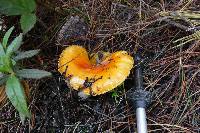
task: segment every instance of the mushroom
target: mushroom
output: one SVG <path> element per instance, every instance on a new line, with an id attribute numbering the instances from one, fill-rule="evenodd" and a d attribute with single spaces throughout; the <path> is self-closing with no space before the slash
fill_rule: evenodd
<path id="1" fill-rule="evenodd" d="M 107 92 L 112 90 L 121 84 L 127 77 L 129 75 L 134 63 L 133 58 L 125 51 L 118 51 L 114 53 L 104 52 L 101 53 L 99 57 L 99 53 L 95 54 L 93 54 L 93 58 L 89 59 L 88 54 L 85 48 L 82 47 L 77 45 L 72 45 L 63 50 L 63 51 L 60 56 L 58 64 L 58 71 L 66 77 L 66 81 L 68 82 L 68 86 L 72 88 L 73 89 L 81 91 L 85 94 L 88 95 L 94 95 L 92 96 L 103 94 Z"/>

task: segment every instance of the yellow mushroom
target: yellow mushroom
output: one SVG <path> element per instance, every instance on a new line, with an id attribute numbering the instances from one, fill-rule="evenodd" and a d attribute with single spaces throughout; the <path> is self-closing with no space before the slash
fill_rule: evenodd
<path id="1" fill-rule="evenodd" d="M 91 59 L 89 59 L 87 51 L 83 47 L 75 45 L 73 45 L 68 47 L 61 53 L 58 64 L 58 71 L 65 76 L 69 86 L 70 87 L 76 90 L 81 90 L 84 94 L 89 95 L 94 95 L 92 96 L 103 94 L 107 92 L 112 90 L 122 83 L 127 77 L 129 75 L 134 63 L 133 58 L 125 51 L 118 51 L 114 53 L 104 52 L 102 52 L 102 56 L 100 60 L 100 62 L 95 60 L 99 57 L 95 53 Z"/>

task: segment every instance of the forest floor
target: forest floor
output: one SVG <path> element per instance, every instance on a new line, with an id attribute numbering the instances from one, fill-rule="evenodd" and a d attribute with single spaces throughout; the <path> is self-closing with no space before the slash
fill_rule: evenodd
<path id="1" fill-rule="evenodd" d="M 24 39 L 23 50 L 37 49 L 41 49 L 40 54 L 31 59 L 24 61 L 23 65 L 29 68 L 40 68 L 52 72 L 53 76 L 42 80 L 29 80 L 31 91 L 31 97 L 29 101 L 29 108 L 32 114 L 31 119 L 26 119 L 24 126 L 20 121 L 19 116 L 14 108 L 9 102 L 0 109 L 0 127 L 2 133 L 9 132 L 70 132 L 91 133 L 98 132 L 121 133 L 136 132 L 136 120 L 134 108 L 129 103 L 126 97 L 130 90 L 134 92 L 134 68 L 125 83 L 113 91 L 99 96 L 93 97 L 83 100 L 78 97 L 78 92 L 68 88 L 62 76 L 58 73 L 57 66 L 59 55 L 64 48 L 72 44 L 82 45 L 91 53 L 97 52 L 101 50 L 112 52 L 120 50 L 125 50 L 133 56 L 139 50 L 144 58 L 144 82 L 145 89 L 151 92 L 153 96 L 152 102 L 147 110 L 148 131 L 157 133 L 172 132 L 182 132 L 187 133 L 200 132 L 199 128 L 200 122 L 200 40 L 200 35 L 194 33 L 199 30 L 200 24 L 200 0 L 106 0 L 72 0 L 68 1 L 60 0 L 37 0 L 37 22 L 33 29 L 27 33 Z M 76 27 L 78 36 L 71 38 L 59 39 L 60 31 L 65 23 L 69 21 L 71 17 L 78 17 L 83 22 Z M 15 27 L 19 27 L 19 17 L 7 17 L 3 17 L 7 29 L 14 24 Z M 178 39 L 193 34 L 194 40 L 178 47 L 184 41 L 173 42 Z M 81 26 L 84 21 L 88 31 L 81 31 Z M 21 31 L 16 29 L 16 35 Z"/>

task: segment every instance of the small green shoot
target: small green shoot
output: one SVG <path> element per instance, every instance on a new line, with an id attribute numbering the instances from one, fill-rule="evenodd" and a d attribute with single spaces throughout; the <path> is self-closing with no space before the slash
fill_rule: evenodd
<path id="1" fill-rule="evenodd" d="M 122 83 L 122 84 L 117 87 L 117 88 L 113 90 L 111 96 L 115 101 L 115 103 L 118 103 L 119 101 L 120 96 L 123 94 L 124 90 L 124 83 Z"/>

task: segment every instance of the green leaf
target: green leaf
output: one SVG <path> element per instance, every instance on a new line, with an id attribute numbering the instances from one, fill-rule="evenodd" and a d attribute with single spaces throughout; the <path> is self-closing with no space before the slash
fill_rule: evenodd
<path id="1" fill-rule="evenodd" d="M 0 86 L 4 84 L 7 80 L 8 76 L 0 72 Z"/>
<path id="2" fill-rule="evenodd" d="M 33 69 L 23 69 L 16 72 L 16 73 L 19 77 L 26 78 L 36 79 L 40 79 L 44 77 L 48 77 L 51 76 L 51 73 L 43 70 Z"/>
<path id="3" fill-rule="evenodd" d="M 26 117 L 23 113 L 19 113 L 20 119 L 22 123 L 23 126 L 24 124 L 24 122 Z"/>
<path id="4" fill-rule="evenodd" d="M 21 52 L 16 56 L 14 58 L 15 61 L 21 60 L 27 58 L 29 58 L 33 56 L 38 54 L 40 50 L 28 50 L 30 51 Z"/>
<path id="5" fill-rule="evenodd" d="M 4 56 L 0 56 L 0 72 L 2 72 L 11 73 L 12 71 L 11 65 L 11 61 L 9 57 L 5 55 Z"/>
<path id="6" fill-rule="evenodd" d="M 3 38 L 3 43 L 2 44 L 5 49 L 6 49 L 6 48 L 8 41 L 9 38 L 14 28 L 14 26 L 12 26 L 5 34 Z"/>
<path id="7" fill-rule="evenodd" d="M 16 65 L 16 61 L 13 59 L 11 59 L 12 66 L 15 66 Z"/>
<path id="8" fill-rule="evenodd" d="M 2 44 L 0 42 L 0 56 L 5 55 L 5 52 Z"/>
<path id="9" fill-rule="evenodd" d="M 36 8 L 36 4 L 34 0 L 0 0 L 0 13 L 8 15 L 19 15 L 33 12 L 33 10 L 34 12 Z"/>
<path id="10" fill-rule="evenodd" d="M 7 70 L 5 66 L 5 56 L 0 56 L 0 72 L 7 72 Z"/>
<path id="11" fill-rule="evenodd" d="M 7 80 L 6 85 L 6 93 L 13 106 L 16 108 L 19 113 L 19 114 L 23 114 L 26 117 L 30 117 L 30 112 L 29 112 L 26 100 L 26 98 L 25 94 L 24 89 L 21 84 L 18 78 L 14 75 L 10 75 Z"/>
<path id="12" fill-rule="evenodd" d="M 19 36 L 14 39 L 8 47 L 6 53 L 6 55 L 11 56 L 14 52 L 18 50 L 22 43 L 22 32 Z"/>
<path id="13" fill-rule="evenodd" d="M 31 30 L 35 24 L 36 22 L 36 15 L 32 13 L 28 14 L 23 14 L 21 17 L 20 21 L 21 27 L 23 31 L 24 34 Z"/>

